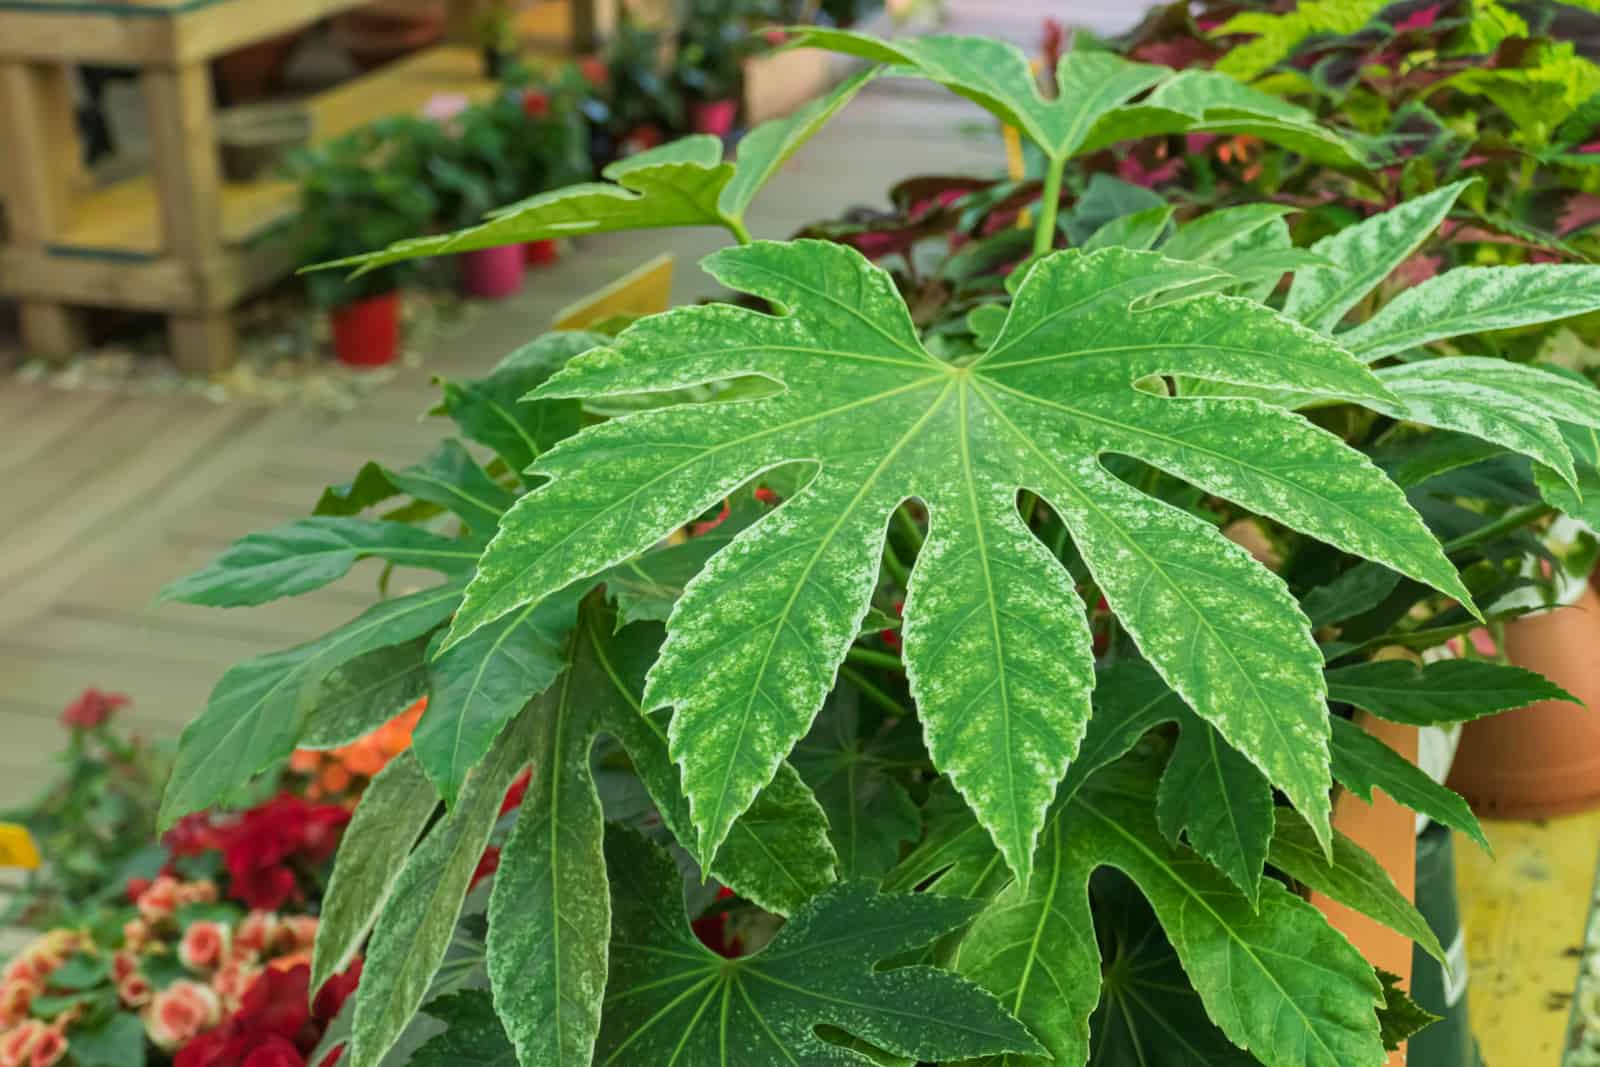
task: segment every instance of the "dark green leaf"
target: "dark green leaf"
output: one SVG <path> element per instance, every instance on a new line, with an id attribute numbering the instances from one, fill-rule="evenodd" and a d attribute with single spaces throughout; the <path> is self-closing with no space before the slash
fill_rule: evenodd
<path id="1" fill-rule="evenodd" d="M 1539 674 L 1512 666 L 1478 660 L 1447 659 L 1421 666 L 1404 660 L 1372 661 L 1326 672 L 1330 700 L 1351 704 L 1391 721 L 1421 726 L 1468 721 L 1546 700 L 1567 701 L 1582 706 L 1581 702 Z"/>
<path id="2" fill-rule="evenodd" d="M 145 1067 L 147 1043 L 143 1024 L 136 1014 L 112 1011 L 101 1023 L 73 1028 L 70 1037 L 70 1053 L 72 1062 L 79 1067 Z"/>
<path id="3" fill-rule="evenodd" d="M 412 752 L 406 752 L 390 761 L 370 782 L 341 841 L 320 914 L 313 957 L 311 989 L 320 990 L 329 978 L 345 969 L 360 950 L 373 923 L 382 912 L 412 850 L 438 805 L 438 799 Z"/>
<path id="4" fill-rule="evenodd" d="M 266 532 L 251 534 L 234 543 L 207 567 L 167 585 L 159 595 L 162 600 L 221 607 L 252 606 L 314 590 L 343 577 L 360 559 L 375 558 L 455 575 L 471 569 L 480 552 L 461 543 L 403 523 L 327 516 L 299 520 Z"/>
<path id="5" fill-rule="evenodd" d="M 682 910 L 679 869 L 666 854 L 632 831 L 613 825 L 606 834 L 607 869 L 611 872 L 614 915 L 611 968 L 597 1063 L 649 1067 L 677 1064 L 790 1064 L 801 1067 L 873 1063 L 868 1057 L 821 1040 L 816 1027 L 830 1025 L 892 1053 L 928 1060 L 953 1060 L 1008 1051 L 1037 1053 L 1039 1046 L 989 995 L 956 976 L 923 966 L 877 971 L 874 964 L 924 944 L 968 919 L 974 910 L 969 902 L 926 894 L 881 896 L 860 883 L 841 883 L 822 892 L 789 920 L 770 945 L 755 955 L 729 960 L 711 953 L 693 935 Z"/>
<path id="6" fill-rule="evenodd" d="M 1274 826 L 1272 787 L 1263 774 L 1233 748 L 1210 725 L 1184 707 L 1181 716 L 1182 734 L 1162 777 L 1157 797 L 1157 818 L 1162 833 L 1173 842 L 1183 833 L 1191 847 L 1208 859 L 1254 903 L 1258 902 L 1262 872 Z"/>
<path id="7" fill-rule="evenodd" d="M 1477 820 L 1461 797 L 1438 783 L 1398 753 L 1350 721 L 1334 717 L 1331 741 L 1332 770 L 1336 779 L 1364 800 L 1371 801 L 1374 788 L 1379 788 L 1401 804 L 1471 837 L 1486 849 L 1490 846 Z"/>
<path id="8" fill-rule="evenodd" d="M 480 990 L 466 990 L 441 997 L 428 1003 L 422 1011 L 446 1025 L 445 1031 L 427 1041 L 411 1057 L 408 1067 L 518 1067 L 518 1058 L 497 1015 L 490 993 Z"/>

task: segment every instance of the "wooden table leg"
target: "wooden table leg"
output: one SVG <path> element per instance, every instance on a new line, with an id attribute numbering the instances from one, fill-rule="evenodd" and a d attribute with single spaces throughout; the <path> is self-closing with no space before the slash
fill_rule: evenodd
<path id="1" fill-rule="evenodd" d="M 35 251 L 43 250 L 65 227 L 83 178 L 73 110 L 70 67 L 10 60 L 0 62 L 0 143 L 6 146 L 0 157 L 0 196 L 5 204 L 10 243 Z M 29 299 L 19 303 L 22 343 L 27 352 L 52 359 L 70 356 L 82 347 L 83 338 L 77 313 L 65 304 Z"/>
<path id="2" fill-rule="evenodd" d="M 206 273 L 222 257 L 221 172 L 213 121 L 213 91 L 207 63 L 190 61 L 175 68 L 151 68 L 141 75 L 149 115 L 155 173 L 165 248 L 185 263 L 198 290 L 207 292 Z M 169 316 L 169 333 L 176 362 L 186 371 L 211 373 L 229 367 L 235 356 L 234 334 L 226 306 L 218 306 L 201 313 Z"/>

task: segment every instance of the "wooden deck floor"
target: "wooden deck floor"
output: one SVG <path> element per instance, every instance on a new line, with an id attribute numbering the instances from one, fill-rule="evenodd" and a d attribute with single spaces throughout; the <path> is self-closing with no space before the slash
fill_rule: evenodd
<path id="1" fill-rule="evenodd" d="M 373 571 L 359 568 L 351 578 L 318 594 L 248 610 L 224 611 L 152 603 L 161 585 L 208 560 L 233 538 L 307 514 L 324 485 L 348 479 L 369 457 L 400 466 L 420 458 L 448 428 L 445 420 L 418 420 L 435 396 L 430 375 L 468 376 L 482 371 L 548 325 L 555 311 L 668 247 L 678 255 L 677 298 L 688 299 L 710 290 L 694 263 L 723 241 L 714 231 L 661 231 L 586 240 L 553 270 L 532 274 L 522 295 L 489 310 L 428 355 L 424 368 L 406 370 L 347 414 L 215 404 L 189 397 L 126 396 L 93 390 L 63 391 L 0 380 L 0 804 L 19 801 L 47 782 L 61 738 L 55 719 L 61 707 L 88 684 L 133 696 L 132 720 L 151 735 L 171 736 L 200 711 L 216 678 L 239 659 L 311 638 L 371 604 Z M 1001 166 L 997 140 L 971 135 L 979 112 L 956 99 L 886 83 L 873 88 L 796 158 L 759 199 L 752 227 L 757 236 L 786 237 L 802 223 L 859 204 L 882 204 L 885 188 L 899 177 L 928 172 L 991 172 Z"/>

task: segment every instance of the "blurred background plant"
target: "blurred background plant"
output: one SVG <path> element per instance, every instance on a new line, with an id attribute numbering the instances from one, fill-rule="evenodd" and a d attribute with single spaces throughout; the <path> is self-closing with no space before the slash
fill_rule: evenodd
<path id="1" fill-rule="evenodd" d="M 67 749 L 59 758 L 60 778 L 25 807 L 0 814 L 0 820 L 21 824 L 33 836 L 46 865 L 29 873 L 23 885 L 10 897 L 0 925 L 48 925 L 63 921 L 117 894 L 128 878 L 153 873 L 161 864 L 162 850 L 154 845 L 157 807 L 170 765 L 170 753 L 123 730 L 116 715 L 131 702 L 125 695 L 88 688 L 63 710 L 60 721 L 68 736 Z"/>

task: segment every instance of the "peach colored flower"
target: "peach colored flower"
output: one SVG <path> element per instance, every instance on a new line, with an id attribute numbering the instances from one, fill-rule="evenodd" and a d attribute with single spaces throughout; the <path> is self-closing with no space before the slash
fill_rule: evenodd
<path id="1" fill-rule="evenodd" d="M 245 961 L 235 959 L 225 964 L 217 971 L 212 980 L 212 988 L 218 995 L 225 1009 L 231 1014 L 237 1012 L 244 995 L 261 971 L 262 969 Z"/>
<path id="2" fill-rule="evenodd" d="M 118 995 L 124 1005 L 131 1008 L 141 1008 L 150 1002 L 153 994 L 153 988 L 147 979 L 136 971 L 126 975 L 118 980 Z"/>
<path id="3" fill-rule="evenodd" d="M 128 951 L 135 953 L 139 952 L 149 945 L 151 938 L 151 934 L 148 923 L 141 919 L 133 919 L 125 923 L 123 929 L 124 948 Z"/>
<path id="4" fill-rule="evenodd" d="M 113 953 L 111 961 L 111 973 L 114 980 L 119 983 L 124 979 L 138 970 L 139 962 L 137 954 L 124 948 Z"/>
<path id="5" fill-rule="evenodd" d="M 207 903 L 215 903 L 219 898 L 217 886 L 209 879 L 179 884 L 177 892 L 177 902 L 178 906 Z"/>
<path id="6" fill-rule="evenodd" d="M 180 961 L 192 971 L 209 970 L 219 965 L 228 955 L 229 931 L 224 925 L 211 921 L 199 920 L 189 924 L 179 945 L 178 952 Z"/>
<path id="7" fill-rule="evenodd" d="M 29 1019 L 0 1036 L 0 1067 L 26 1067 L 29 1054 L 46 1028 L 36 1020 Z"/>
<path id="8" fill-rule="evenodd" d="M 153 925 L 171 917 L 178 906 L 178 895 L 180 883 L 176 879 L 169 876 L 160 876 L 143 892 L 135 903 L 140 915 L 147 922 Z"/>
<path id="9" fill-rule="evenodd" d="M 67 1055 L 68 1043 L 63 1033 L 62 1024 L 56 1026 L 45 1028 L 33 1044 L 29 1061 L 29 1067 L 53 1067 Z"/>
<path id="10" fill-rule="evenodd" d="M 37 966 L 31 953 L 24 952 L 12 960 L 0 974 L 0 981 L 8 985 L 19 982 L 31 985 L 37 985 L 45 976 Z"/>
<path id="11" fill-rule="evenodd" d="M 280 921 L 274 913 L 258 909 L 252 911 L 240 922 L 235 931 L 233 941 L 233 958 L 253 958 L 264 954 L 276 939 Z"/>
<path id="12" fill-rule="evenodd" d="M 190 980 L 178 980 L 155 995 L 143 1014 L 146 1031 L 152 1042 L 163 1050 L 171 1051 L 217 1023 L 221 1016 L 221 1001 L 208 986 Z"/>
<path id="13" fill-rule="evenodd" d="M 319 923 L 318 918 L 302 915 L 284 917 L 280 924 L 278 942 L 283 951 L 290 952 L 311 949 L 314 945 Z"/>
<path id="14" fill-rule="evenodd" d="M 10 981 L 0 986 L 0 1026 L 9 1026 L 25 1020 L 28 1016 L 31 1003 L 38 990 L 37 986 L 30 982 Z"/>

